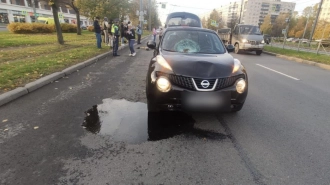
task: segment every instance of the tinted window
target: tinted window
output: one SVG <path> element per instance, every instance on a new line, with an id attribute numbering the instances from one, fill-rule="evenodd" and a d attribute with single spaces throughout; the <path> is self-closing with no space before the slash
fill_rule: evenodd
<path id="1" fill-rule="evenodd" d="M 200 31 L 191 31 L 180 30 L 176 31 L 170 31 L 166 32 L 164 37 L 162 41 L 162 49 L 167 51 L 185 53 L 197 53 L 218 54 L 225 53 L 225 49 L 222 44 L 219 38 L 216 34 L 208 32 Z"/>

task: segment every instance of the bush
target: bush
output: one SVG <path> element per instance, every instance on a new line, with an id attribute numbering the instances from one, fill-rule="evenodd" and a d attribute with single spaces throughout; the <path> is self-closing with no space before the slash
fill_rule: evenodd
<path id="1" fill-rule="evenodd" d="M 87 30 L 88 28 L 88 31 L 93 32 L 94 32 L 94 26 L 88 26 Z"/>
<path id="2" fill-rule="evenodd" d="M 55 31 L 55 27 L 52 25 L 45 24 L 39 23 L 10 23 L 7 27 L 10 32 L 17 34 L 21 34 L 36 33 L 51 33 Z"/>
<path id="3" fill-rule="evenodd" d="M 76 33 L 77 31 L 77 25 L 73 24 L 65 23 L 61 23 L 61 28 L 63 33 Z"/>

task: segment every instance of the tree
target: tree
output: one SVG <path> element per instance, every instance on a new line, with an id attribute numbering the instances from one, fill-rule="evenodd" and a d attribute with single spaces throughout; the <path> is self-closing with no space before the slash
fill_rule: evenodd
<path id="1" fill-rule="evenodd" d="M 264 19 L 264 21 L 261 26 L 260 28 L 263 33 L 266 34 L 271 35 L 272 33 L 272 29 L 271 16 L 269 13 Z"/>
<path id="2" fill-rule="evenodd" d="M 288 13 L 282 13 L 275 19 L 275 23 L 273 25 L 273 36 L 283 36 L 282 34 L 282 30 L 286 28 L 287 23 L 286 22 L 286 18 L 290 17 Z"/>
<path id="3" fill-rule="evenodd" d="M 58 43 L 62 45 L 64 44 L 64 42 L 61 26 L 59 20 L 58 11 L 59 13 L 59 0 L 40 0 L 42 1 L 49 4 L 51 6 L 54 19 L 56 32 L 57 34 Z"/>
<path id="4" fill-rule="evenodd" d="M 80 11 L 77 5 L 77 0 L 59 0 L 59 3 L 65 6 L 69 7 L 75 11 L 76 15 L 77 23 L 76 22 L 77 26 L 77 35 L 81 35 L 80 15 Z"/>
<path id="5" fill-rule="evenodd" d="M 220 26 L 215 26 L 211 24 L 212 19 L 213 20 L 217 22 L 215 23 L 219 24 L 220 20 L 220 17 L 218 12 L 214 9 L 212 10 L 214 11 L 212 11 L 208 20 L 208 24 L 207 25 L 208 29 L 211 29 L 215 31 L 220 28 L 218 27 Z"/>
<path id="6" fill-rule="evenodd" d="M 129 8 L 129 0 L 76 0 L 77 2 L 77 6 L 80 10 L 81 15 L 83 15 L 91 19 L 93 19 L 98 16 L 101 18 L 102 17 L 107 17 L 111 19 L 120 18 L 128 12 Z"/>
<path id="7" fill-rule="evenodd" d="M 205 17 L 205 15 L 202 19 L 202 26 L 205 28 L 207 28 L 207 21 Z"/>

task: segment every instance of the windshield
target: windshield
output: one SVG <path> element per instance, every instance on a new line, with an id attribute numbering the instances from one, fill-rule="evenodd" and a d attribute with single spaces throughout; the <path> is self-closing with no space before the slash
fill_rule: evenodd
<path id="1" fill-rule="evenodd" d="M 175 17 L 170 19 L 169 18 L 167 25 L 169 26 L 167 27 L 176 26 L 183 26 L 196 27 L 200 27 L 199 22 L 198 20 L 193 19 L 189 18 Z"/>
<path id="2" fill-rule="evenodd" d="M 213 33 L 209 32 L 199 31 L 194 31 L 179 30 L 175 31 L 167 31 L 162 41 L 162 49 L 167 51 L 185 53 L 195 53 L 216 54 L 222 54 L 226 51 L 217 35 Z"/>
<path id="3" fill-rule="evenodd" d="M 238 27 L 240 28 L 240 34 L 249 35 L 261 35 L 261 33 L 258 27 L 256 26 L 249 25 L 246 25 Z"/>

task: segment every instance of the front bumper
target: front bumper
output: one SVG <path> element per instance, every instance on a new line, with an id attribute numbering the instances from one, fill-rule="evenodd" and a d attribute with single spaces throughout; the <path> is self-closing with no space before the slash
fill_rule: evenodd
<path id="1" fill-rule="evenodd" d="M 213 111 L 218 112 L 228 112 L 231 110 L 231 106 L 234 105 L 243 104 L 246 98 L 248 89 L 248 83 L 246 89 L 244 93 L 240 94 L 236 91 L 236 87 L 235 85 L 216 91 L 211 91 L 205 92 L 188 90 L 186 89 L 172 84 L 172 88 L 169 92 L 165 93 L 159 91 L 153 82 L 150 86 L 150 97 L 147 98 L 150 100 L 155 104 L 156 104 L 159 111 L 193 111 L 204 112 L 202 111 L 211 112 Z M 211 94 L 215 97 L 220 97 L 222 102 L 221 106 L 216 108 L 214 111 L 214 107 L 196 107 L 187 105 L 187 100 L 184 98 L 188 95 L 193 95 L 210 96 Z"/>
<path id="2" fill-rule="evenodd" d="M 248 51 L 250 51 L 263 50 L 264 46 L 264 44 L 259 44 L 255 45 L 247 43 L 242 43 L 244 44 L 240 45 L 240 49 Z"/>

